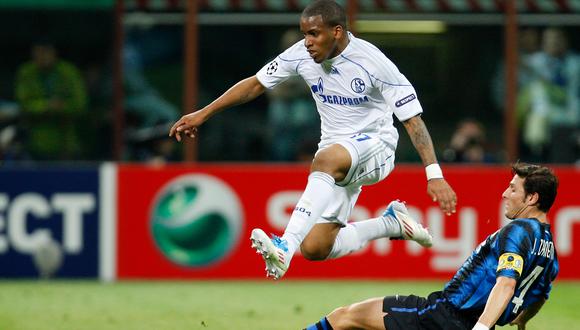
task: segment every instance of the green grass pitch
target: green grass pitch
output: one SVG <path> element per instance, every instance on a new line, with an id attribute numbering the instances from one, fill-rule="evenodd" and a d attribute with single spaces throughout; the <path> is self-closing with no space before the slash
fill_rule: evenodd
<path id="1" fill-rule="evenodd" d="M 1 280 L 0 285 L 0 330 L 93 330 L 121 329 L 125 330 L 176 329 L 296 330 L 316 321 L 336 307 L 371 297 L 388 295 L 413 293 L 423 295 L 443 287 L 441 282 L 361 281 L 235 281 L 127 282 L 108 284 L 86 281 L 15 281 Z M 560 281 L 555 284 L 551 297 L 539 314 L 529 323 L 527 329 L 543 329 L 558 330 L 579 329 L 580 283 Z"/>

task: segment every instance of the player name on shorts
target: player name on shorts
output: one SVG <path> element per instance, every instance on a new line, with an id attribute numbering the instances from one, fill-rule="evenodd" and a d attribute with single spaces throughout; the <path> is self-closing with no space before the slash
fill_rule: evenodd
<path id="1" fill-rule="evenodd" d="M 532 255 L 536 255 L 541 256 L 547 258 L 553 259 L 555 253 L 554 252 L 554 246 L 553 242 L 544 240 L 545 239 L 540 239 L 538 243 L 538 239 L 534 239 L 534 246 L 532 250 Z"/>
<path id="2" fill-rule="evenodd" d="M 359 105 L 363 103 L 368 102 L 369 100 L 367 96 L 355 98 L 346 97 L 338 95 L 330 95 L 318 94 L 321 98 L 323 103 L 342 105 Z"/>

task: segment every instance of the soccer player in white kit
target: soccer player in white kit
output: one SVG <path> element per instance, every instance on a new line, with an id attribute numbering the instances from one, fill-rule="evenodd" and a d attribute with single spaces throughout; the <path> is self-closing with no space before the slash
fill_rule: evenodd
<path id="1" fill-rule="evenodd" d="M 263 67 L 256 75 L 242 80 L 204 108 L 184 116 L 171 127 L 169 135 L 181 142 L 181 134 L 194 138 L 199 126 L 217 112 L 254 99 L 264 92 L 266 88 L 273 88 L 291 76 L 300 75 L 310 87 L 321 118 L 321 141 L 312 163 L 306 187 L 292 214 L 283 236 L 269 236 L 260 229 L 253 229 L 251 236 L 252 246 L 265 259 L 267 276 L 278 279 L 284 275 L 296 250 L 300 248 L 304 257 L 310 260 L 321 260 L 340 257 L 362 248 L 370 241 L 382 237 L 399 238 L 413 240 L 426 247 L 430 247 L 432 243 L 431 235 L 423 226 L 410 217 L 404 204 L 397 201 L 391 202 L 381 217 L 353 223 L 347 221 L 363 186 L 374 184 L 382 180 L 393 170 L 398 134 L 393 124 L 393 114 L 402 122 L 426 168 L 428 192 L 434 201 L 438 201 L 442 211 L 448 215 L 455 211 L 456 195 L 444 178 L 438 164 L 430 136 L 421 117 L 422 109 L 413 86 L 387 57 L 373 45 L 355 37 L 346 30 L 346 15 L 343 8 L 331 0 L 319 0 L 307 5 L 301 16 L 300 26 L 305 38 L 292 46 Z"/>

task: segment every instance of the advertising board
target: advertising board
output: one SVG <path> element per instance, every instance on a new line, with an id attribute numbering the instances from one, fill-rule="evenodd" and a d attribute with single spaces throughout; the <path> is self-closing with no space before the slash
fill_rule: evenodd
<path id="1" fill-rule="evenodd" d="M 99 237 L 99 172 L 96 168 L 14 168 L 0 170 L 0 277 L 34 277 L 38 276 L 77 277 L 98 277 Z"/>
<path id="2" fill-rule="evenodd" d="M 249 237 L 252 229 L 258 227 L 275 234 L 281 234 L 306 183 L 308 170 L 306 165 L 229 165 L 168 166 L 156 168 L 134 165 L 119 165 L 118 173 L 117 238 L 117 277 L 122 278 L 265 278 L 263 261 L 250 247 Z M 381 239 L 374 241 L 361 251 L 340 259 L 321 262 L 310 262 L 299 256 L 293 259 L 287 278 L 299 279 L 303 278 L 448 279 L 481 241 L 506 223 L 501 196 L 513 175 L 507 167 L 445 167 L 446 178 L 457 192 L 459 202 L 456 215 L 445 216 L 427 195 L 424 171 L 421 166 L 399 166 L 385 181 L 373 186 L 365 187 L 351 216 L 352 222 L 380 216 L 389 202 L 394 199 L 406 201 L 411 214 L 429 227 L 434 237 L 434 247 L 425 249 L 412 242 Z M 580 173 L 572 168 L 555 168 L 560 178 L 560 187 L 556 203 L 549 214 L 560 260 L 560 278 L 580 278 L 580 266 L 575 262 L 580 256 L 580 241 L 574 233 L 579 230 L 575 224 L 580 223 L 580 201 L 576 190 L 580 179 Z"/>

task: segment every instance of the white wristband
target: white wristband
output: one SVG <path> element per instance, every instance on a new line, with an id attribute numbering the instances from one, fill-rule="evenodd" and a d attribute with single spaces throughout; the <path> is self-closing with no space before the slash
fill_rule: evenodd
<path id="1" fill-rule="evenodd" d="M 425 169 L 426 175 L 428 180 L 435 179 L 442 179 L 443 177 L 442 171 L 440 167 L 436 162 L 425 167 Z"/>
<path id="2" fill-rule="evenodd" d="M 490 328 L 483 324 L 479 322 L 471 329 L 474 330 L 489 330 Z"/>

